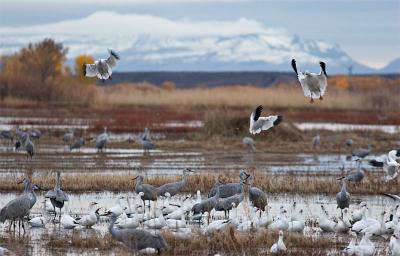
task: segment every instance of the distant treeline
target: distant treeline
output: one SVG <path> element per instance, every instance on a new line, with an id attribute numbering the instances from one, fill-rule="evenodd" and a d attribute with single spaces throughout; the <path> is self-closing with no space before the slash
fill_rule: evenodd
<path id="1" fill-rule="evenodd" d="M 260 71 L 250 72 L 188 72 L 163 72 L 157 71 L 153 72 L 149 71 L 149 72 L 114 72 L 111 80 L 104 82 L 99 81 L 98 84 L 110 85 L 124 83 L 149 83 L 159 86 L 163 85 L 166 81 L 174 83 L 177 88 L 212 87 L 231 85 L 250 85 L 262 87 L 267 87 L 282 84 L 288 84 L 296 82 L 297 78 L 294 72 L 264 72 Z M 389 75 L 376 75 L 378 76 L 392 79 L 396 79 L 400 78 L 399 74 Z"/>

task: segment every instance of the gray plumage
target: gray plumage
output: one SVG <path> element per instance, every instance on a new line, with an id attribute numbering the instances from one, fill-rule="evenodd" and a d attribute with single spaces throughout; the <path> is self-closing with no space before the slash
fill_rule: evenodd
<path id="1" fill-rule="evenodd" d="M 253 206 L 263 211 L 268 203 L 267 196 L 267 194 L 260 189 L 256 187 L 253 186 L 253 178 L 254 177 L 250 176 L 247 181 L 248 185 L 249 183 L 249 199 Z"/>
<path id="2" fill-rule="evenodd" d="M 54 189 L 48 191 L 45 195 L 46 198 L 49 198 L 53 206 L 54 210 L 55 214 L 56 213 L 55 208 L 59 208 L 61 213 L 61 208 L 63 208 L 65 202 L 69 200 L 68 195 L 60 189 L 60 178 L 61 174 L 60 171 L 57 171 L 56 174 L 55 185 Z"/>
<path id="3" fill-rule="evenodd" d="M 171 195 L 169 196 L 173 196 L 182 191 L 182 189 L 186 186 L 187 182 L 187 177 L 189 173 L 190 172 L 194 172 L 190 169 L 185 169 L 183 172 L 182 178 L 181 181 L 170 183 L 165 184 L 157 188 L 157 192 L 159 196 L 164 196 L 167 192 Z"/>
<path id="4" fill-rule="evenodd" d="M 373 146 L 370 144 L 369 144 L 367 149 L 360 149 L 353 151 L 352 156 L 357 157 L 362 159 L 363 158 L 364 158 L 369 155 L 371 151 Z"/>
<path id="5" fill-rule="evenodd" d="M 361 182 L 363 180 L 364 176 L 364 172 L 359 166 L 356 170 L 350 171 L 347 175 L 347 176 L 341 178 L 344 179 L 347 181 L 356 182 Z"/>
<path id="6" fill-rule="evenodd" d="M 27 140 L 25 145 L 25 149 L 27 153 L 27 158 L 33 159 L 32 158 L 34 154 L 34 145 L 33 143 L 29 138 L 28 136 L 28 140 Z"/>
<path id="7" fill-rule="evenodd" d="M 23 193 L 28 195 L 30 200 L 30 209 L 34 206 L 37 200 L 37 197 L 35 193 L 35 189 L 36 190 L 40 188 L 36 185 L 31 183 L 30 179 L 26 178 L 25 178 L 21 181 L 17 183 L 23 183 L 24 185 L 24 189 Z"/>
<path id="8" fill-rule="evenodd" d="M 224 211 L 225 213 L 225 217 L 229 216 L 229 211 L 235 206 L 237 206 L 243 201 L 244 197 L 244 190 L 242 190 L 242 192 L 226 198 L 218 198 L 218 199 L 214 207 L 216 211 Z"/>
<path id="9" fill-rule="evenodd" d="M 348 208 L 349 208 L 350 200 L 350 195 L 347 191 L 346 184 L 346 182 L 343 178 L 342 183 L 341 190 L 336 196 L 337 208 L 343 209 Z"/>
<path id="10" fill-rule="evenodd" d="M 211 211 L 216 205 L 220 196 L 220 189 L 221 185 L 216 188 L 216 192 L 213 196 L 193 205 L 191 210 L 193 213 L 193 215 L 200 214 L 207 212 L 210 213 Z"/>
<path id="11" fill-rule="evenodd" d="M 14 222 L 18 220 L 23 221 L 24 217 L 28 215 L 31 207 L 31 200 L 28 194 L 26 193 L 25 193 L 20 196 L 12 200 L 5 205 L 0 211 L 0 222 L 4 223 L 7 220 Z M 23 222 L 22 222 L 22 226 L 24 227 Z"/>
<path id="12" fill-rule="evenodd" d="M 353 140 L 350 138 L 348 138 L 345 143 L 346 143 L 347 146 L 350 147 L 353 145 Z"/>
<path id="13" fill-rule="evenodd" d="M 145 193 L 144 194 L 141 198 L 143 202 L 144 206 L 144 210 L 145 208 L 145 201 L 148 200 L 155 201 L 157 200 L 158 190 L 153 186 L 148 184 L 144 184 L 144 177 L 140 175 L 136 177 L 132 180 L 136 180 L 135 191 L 138 195 L 141 192 Z"/>
<path id="14" fill-rule="evenodd" d="M 11 131 L 7 130 L 1 130 L 0 133 L 0 139 L 5 139 L 10 141 L 10 143 L 13 143 L 14 137 L 13 133 Z"/>
<path id="15" fill-rule="evenodd" d="M 75 149 L 80 149 L 84 144 L 85 146 L 85 140 L 83 138 L 79 138 L 75 140 L 70 146 L 70 151 L 71 151 Z"/>
<path id="16" fill-rule="evenodd" d="M 29 134 L 30 138 L 35 139 L 40 139 L 42 135 L 42 132 L 40 130 L 34 129 L 36 130 L 29 131 Z"/>
<path id="17" fill-rule="evenodd" d="M 240 182 L 238 183 L 230 183 L 219 185 L 218 183 L 214 185 L 214 186 L 211 190 L 208 195 L 209 198 L 212 197 L 216 194 L 217 187 L 219 187 L 220 193 L 220 197 L 223 198 L 229 197 L 239 193 L 243 190 L 243 186 L 244 182 L 249 176 L 244 170 L 241 170 L 239 177 L 240 177 Z"/>
<path id="18" fill-rule="evenodd" d="M 146 141 L 151 142 L 151 137 L 150 130 L 146 127 L 144 130 L 144 134 L 143 132 L 140 136 L 140 138 L 142 141 Z"/>
<path id="19" fill-rule="evenodd" d="M 73 130 L 66 132 L 63 136 L 63 141 L 65 142 L 69 142 L 73 140 L 74 136 L 74 131 Z"/>
<path id="20" fill-rule="evenodd" d="M 242 141 L 243 145 L 244 145 L 250 150 L 255 151 L 256 149 L 254 141 L 251 137 L 244 137 Z"/>
<path id="21" fill-rule="evenodd" d="M 109 227 L 109 231 L 114 239 L 118 240 L 124 244 L 128 247 L 135 250 L 141 250 L 147 248 L 152 248 L 156 250 L 160 253 L 162 251 L 166 250 L 168 246 L 166 242 L 163 237 L 159 234 L 153 234 L 147 231 L 138 229 L 115 229 L 114 226 L 117 218 L 115 215 L 111 215 L 111 222 Z"/>
<path id="22" fill-rule="evenodd" d="M 319 146 L 320 146 L 321 142 L 320 136 L 318 133 L 314 138 L 313 136 L 312 143 L 313 147 L 315 148 Z"/>
<path id="23" fill-rule="evenodd" d="M 107 127 L 104 127 L 103 133 L 102 133 L 98 136 L 96 140 L 95 147 L 96 147 L 98 151 L 104 151 L 102 150 L 106 147 L 107 141 L 108 143 L 109 137 L 107 131 Z"/>
<path id="24" fill-rule="evenodd" d="M 152 142 L 148 141 L 140 140 L 139 142 L 142 146 L 145 151 L 146 151 L 150 150 L 155 149 L 155 145 Z"/>

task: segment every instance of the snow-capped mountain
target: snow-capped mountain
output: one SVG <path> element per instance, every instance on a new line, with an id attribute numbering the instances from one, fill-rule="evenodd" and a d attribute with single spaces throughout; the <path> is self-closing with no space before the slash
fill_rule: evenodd
<path id="1" fill-rule="evenodd" d="M 172 20 L 148 15 L 122 14 L 111 12 L 97 12 L 85 18 L 27 27 L 0 27 L 0 53 L 10 53 L 17 50 L 31 42 L 37 42 L 46 37 L 50 37 L 62 42 L 69 48 L 68 59 L 73 64 L 73 58 L 80 54 L 91 54 L 95 57 L 103 57 L 107 55 L 107 49 L 112 48 L 121 55 L 121 61 L 118 66 L 117 71 L 141 71 L 148 70 L 183 71 L 187 70 L 198 71 L 272 71 L 291 71 L 290 60 L 296 58 L 300 70 L 319 71 L 318 61 L 326 61 L 328 73 L 346 73 L 348 66 L 352 65 L 355 73 L 368 73 L 378 71 L 360 64 L 355 61 L 342 50 L 339 45 L 321 41 L 305 41 L 280 29 L 268 28 L 254 20 L 242 18 L 234 21 L 208 21 L 196 22 L 185 20 Z"/>

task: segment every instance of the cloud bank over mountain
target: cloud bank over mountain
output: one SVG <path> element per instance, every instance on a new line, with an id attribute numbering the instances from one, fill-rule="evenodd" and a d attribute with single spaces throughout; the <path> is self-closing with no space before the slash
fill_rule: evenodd
<path id="1" fill-rule="evenodd" d="M 0 27 L 0 54 L 12 53 L 25 46 L 30 42 L 37 42 L 46 37 L 50 37 L 62 42 L 69 48 L 68 59 L 72 59 L 79 54 L 91 54 L 97 57 L 105 56 L 109 48 L 116 50 L 121 56 L 121 61 L 118 67 L 119 71 L 137 71 L 151 70 L 182 71 L 186 70 L 199 71 L 255 71 L 291 71 L 290 62 L 293 57 L 297 59 L 300 70 L 305 69 L 312 71 L 319 71 L 318 63 L 321 59 L 326 62 L 328 73 L 346 73 L 349 66 L 353 64 L 355 73 L 375 73 L 379 71 L 360 64 L 355 61 L 342 50 L 339 45 L 323 41 L 304 41 L 296 35 L 291 35 L 284 30 L 277 28 L 271 28 L 251 19 L 242 18 L 235 20 L 215 21 L 173 20 L 149 15 L 121 14 L 114 12 L 100 11 L 82 19 L 69 20 L 26 27 Z"/>

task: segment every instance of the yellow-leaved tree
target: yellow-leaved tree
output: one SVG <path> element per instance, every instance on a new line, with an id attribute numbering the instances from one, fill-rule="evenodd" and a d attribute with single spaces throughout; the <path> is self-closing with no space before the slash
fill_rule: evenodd
<path id="1" fill-rule="evenodd" d="M 94 58 L 90 55 L 86 55 L 82 54 L 84 55 L 78 55 L 75 59 L 75 64 L 74 68 L 76 76 L 79 82 L 87 84 L 92 84 L 96 82 L 96 78 L 85 77 L 83 74 L 83 65 L 86 64 L 93 64 L 94 62 Z"/>

